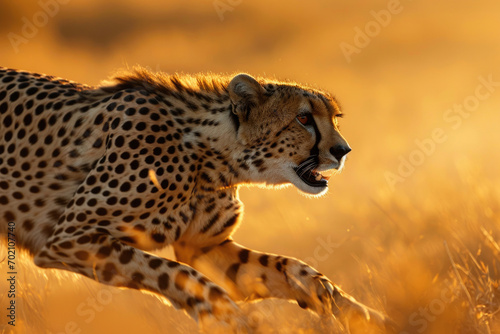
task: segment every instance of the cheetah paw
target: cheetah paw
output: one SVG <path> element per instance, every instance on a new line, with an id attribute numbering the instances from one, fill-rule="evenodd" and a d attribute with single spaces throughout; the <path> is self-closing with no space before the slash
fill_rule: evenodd
<path id="1" fill-rule="evenodd" d="M 308 308 L 323 316 L 333 316 L 341 322 L 344 327 L 349 327 L 350 320 L 357 320 L 362 319 L 379 327 L 390 330 L 394 327 L 394 323 L 390 319 L 379 312 L 360 303 L 336 286 L 326 277 L 316 272 L 306 272 L 302 269 L 299 273 L 295 274 L 290 272 L 286 272 L 287 280 L 295 292 L 296 299 L 300 307 L 304 308 Z"/>

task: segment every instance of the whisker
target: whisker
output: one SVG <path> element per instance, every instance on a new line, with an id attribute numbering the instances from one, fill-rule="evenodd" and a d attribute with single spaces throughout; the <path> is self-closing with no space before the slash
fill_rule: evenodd
<path id="1" fill-rule="evenodd" d="M 304 164 L 305 165 L 306 165 L 310 163 L 316 163 L 318 157 L 316 156 L 311 156 L 305 160 L 301 163 L 299 164 L 298 168 L 302 168 Z"/>
<path id="2" fill-rule="evenodd" d="M 318 156 L 311 156 L 305 160 L 297 166 L 296 170 L 297 174 L 301 177 L 305 175 L 308 171 L 309 172 L 319 165 Z"/>
<path id="3" fill-rule="evenodd" d="M 309 164 L 308 166 L 304 167 L 305 168 L 301 171 L 300 176 L 302 176 L 306 173 L 312 170 L 313 168 L 314 170 L 315 164 L 313 163 Z"/>

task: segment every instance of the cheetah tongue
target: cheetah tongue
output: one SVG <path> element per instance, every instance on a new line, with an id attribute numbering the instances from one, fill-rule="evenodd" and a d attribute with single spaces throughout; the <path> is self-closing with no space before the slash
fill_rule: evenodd
<path id="1" fill-rule="evenodd" d="M 311 173 L 314 177 L 317 182 L 318 180 L 318 182 L 322 180 L 324 181 L 328 181 L 330 179 L 330 175 L 325 175 L 318 172 L 314 170 L 312 170 Z"/>
<path id="2" fill-rule="evenodd" d="M 328 181 L 332 175 L 331 171 L 326 171 L 321 173 L 314 170 L 311 172 L 315 173 L 316 176 L 315 177 L 318 181 L 322 179 L 326 180 Z M 326 173 L 326 174 L 323 173 L 327 172 Z"/>
<path id="3" fill-rule="evenodd" d="M 329 184 L 328 183 L 327 179 L 324 178 L 322 174 L 313 170 L 310 170 L 303 173 L 297 173 L 302 180 L 307 184 L 310 186 L 315 187 L 325 187 Z"/>

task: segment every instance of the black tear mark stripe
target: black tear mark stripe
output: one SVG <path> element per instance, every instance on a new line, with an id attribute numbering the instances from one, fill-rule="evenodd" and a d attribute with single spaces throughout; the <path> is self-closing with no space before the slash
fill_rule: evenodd
<path id="1" fill-rule="evenodd" d="M 315 121 L 314 117 L 312 117 L 312 125 L 315 132 L 316 138 L 315 144 L 314 145 L 311 149 L 310 154 L 312 156 L 319 156 L 319 143 L 321 140 L 321 134 L 319 130 Z M 311 100 L 309 100 L 310 108 L 311 106 L 311 111 L 314 110 L 314 107 Z"/>

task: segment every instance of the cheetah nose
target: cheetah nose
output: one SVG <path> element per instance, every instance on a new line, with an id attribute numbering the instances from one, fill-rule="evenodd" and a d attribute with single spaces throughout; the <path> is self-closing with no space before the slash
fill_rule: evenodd
<path id="1" fill-rule="evenodd" d="M 340 163 L 341 158 L 351 151 L 351 149 L 349 146 L 345 145 L 336 145 L 330 148 L 330 152 Z"/>

